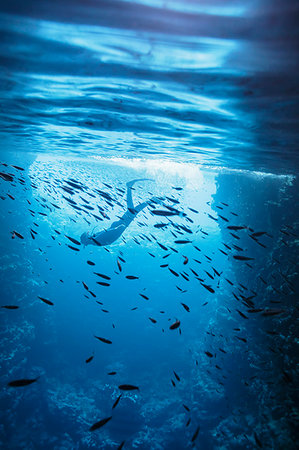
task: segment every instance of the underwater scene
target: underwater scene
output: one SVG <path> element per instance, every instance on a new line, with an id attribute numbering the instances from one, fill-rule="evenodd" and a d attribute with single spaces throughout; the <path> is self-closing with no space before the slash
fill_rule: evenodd
<path id="1" fill-rule="evenodd" d="M 0 280 L 0 449 L 38 450 L 123 449 L 165 450 L 298 449 L 298 253 L 299 239 L 298 190 L 298 3 L 278 0 L 116 0 L 16 1 L 0 1 L 0 149 Z"/>

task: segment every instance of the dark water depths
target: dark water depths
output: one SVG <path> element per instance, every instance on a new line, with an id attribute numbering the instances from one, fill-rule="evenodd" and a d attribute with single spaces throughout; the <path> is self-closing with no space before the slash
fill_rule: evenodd
<path id="1" fill-rule="evenodd" d="M 0 17 L 0 151 L 0 448 L 35 450 L 111 449 L 124 448 L 158 450 L 296 449 L 298 423 L 297 354 L 299 277 L 298 272 L 299 219 L 298 214 L 298 6 L 295 2 L 269 1 L 145 0 L 135 1 L 47 1 L 1 2 Z M 149 202 L 117 240 L 107 247 L 80 244 L 81 233 L 106 230 L 126 212 L 126 182 L 138 178 L 151 179 L 137 183 L 132 191 L 134 203 Z M 38 378 L 34 383 L 20 387 L 9 386 L 12 381 Z M 95 422 L 113 417 L 97 431 L 89 430 Z M 118 387 L 126 383 L 140 389 L 124 392 Z M 177 321 L 181 322 L 176 329 L 169 328 Z M 158 215 L 157 210 L 174 215 Z M 122 391 L 118 405 L 112 407 Z M 103 337 L 112 344 L 94 338 Z"/>

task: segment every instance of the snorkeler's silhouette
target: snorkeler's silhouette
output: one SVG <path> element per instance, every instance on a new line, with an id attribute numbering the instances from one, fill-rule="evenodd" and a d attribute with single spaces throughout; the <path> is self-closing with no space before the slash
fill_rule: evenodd
<path id="1" fill-rule="evenodd" d="M 126 184 L 127 188 L 127 210 L 122 217 L 118 220 L 112 223 L 108 229 L 98 232 L 94 233 L 90 233 L 86 232 L 81 235 L 81 243 L 85 245 L 89 245 L 104 246 L 111 244 L 118 239 L 134 219 L 140 211 L 144 209 L 148 204 L 148 202 L 144 202 L 134 207 L 132 196 L 132 187 L 136 182 L 146 180 L 150 180 L 145 178 L 143 179 L 138 179 L 132 180 Z"/>

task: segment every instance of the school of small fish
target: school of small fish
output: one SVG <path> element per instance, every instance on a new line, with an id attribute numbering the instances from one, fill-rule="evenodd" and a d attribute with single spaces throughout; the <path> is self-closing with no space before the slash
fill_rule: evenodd
<path id="1" fill-rule="evenodd" d="M 198 244 L 198 236 L 208 240 L 209 235 L 195 219 L 199 211 L 191 207 L 182 209 L 180 199 L 183 188 L 178 186 L 172 186 L 173 196 L 161 196 L 157 199 L 150 200 L 148 207 L 140 218 L 135 219 L 143 232 L 131 238 L 140 247 L 146 240 L 150 245 L 149 254 L 162 270 L 167 272 L 177 289 L 181 314 L 177 317 L 165 311 L 157 311 L 157 316 L 149 316 L 145 319 L 150 322 L 152 327 L 160 327 L 162 333 L 184 334 L 185 313 L 192 315 L 193 309 L 183 298 L 188 289 L 188 282 L 192 279 L 198 283 L 199 298 L 203 298 L 202 307 L 206 306 L 216 296 L 224 284 L 231 293 L 230 306 L 224 305 L 228 319 L 232 317 L 240 322 L 240 326 L 232 330 L 232 339 L 239 345 L 244 345 L 244 353 L 248 352 L 248 338 L 245 333 L 247 324 L 264 327 L 266 334 L 274 338 L 270 350 L 274 354 L 284 350 L 277 345 L 278 336 L 284 333 L 279 327 L 281 318 L 286 320 L 292 312 L 284 304 L 283 298 L 289 295 L 298 295 L 291 274 L 291 266 L 296 267 L 296 261 L 290 260 L 288 265 L 273 255 L 273 262 L 275 269 L 266 280 L 261 274 L 256 274 L 260 284 L 260 291 L 250 288 L 250 278 L 255 277 L 254 266 L 257 257 L 246 251 L 246 240 L 252 240 L 259 248 L 266 249 L 273 244 L 273 234 L 268 230 L 254 229 L 251 225 L 238 222 L 238 213 L 230 210 L 229 202 L 222 202 L 214 206 L 222 213 L 216 217 L 207 213 L 208 220 L 221 223 L 222 228 L 226 229 L 227 240 L 213 250 L 227 261 L 240 265 L 240 269 L 243 273 L 248 272 L 248 287 L 228 278 L 223 265 L 219 268 L 214 262 L 214 254 L 205 254 Z M 89 188 L 88 184 L 72 178 L 62 180 L 46 178 L 42 179 L 46 190 L 45 197 L 35 196 L 35 206 L 27 198 L 28 212 L 32 218 L 32 224 L 29 229 L 23 229 L 21 222 L 16 229 L 11 229 L 10 239 L 20 240 L 31 239 L 36 242 L 36 249 L 44 254 L 38 243 L 38 221 L 53 211 L 63 209 L 63 202 L 73 209 L 77 217 L 85 221 L 87 226 L 92 226 L 96 223 L 108 221 L 113 208 L 124 204 L 125 189 L 104 183 L 101 189 Z M 97 288 L 91 287 L 87 280 L 78 280 L 78 285 L 86 297 L 99 304 L 103 313 L 109 314 L 109 309 L 98 297 L 98 293 L 108 288 L 124 273 L 124 278 L 129 284 L 142 283 L 142 267 L 136 267 L 136 273 L 126 273 L 126 257 L 123 251 L 117 251 L 114 274 L 104 273 L 103 268 L 98 270 L 96 260 L 87 259 L 80 262 L 89 266 Z M 37 181 L 30 179 L 25 175 L 23 167 L 1 163 L 0 175 L 2 186 L 8 193 L 0 197 L 2 201 L 15 199 L 14 186 L 21 185 L 25 192 L 30 189 L 37 189 Z M 221 347 L 213 345 L 213 338 L 210 345 L 203 353 L 210 364 L 210 372 L 222 373 L 221 361 L 229 360 L 230 355 L 226 345 L 228 338 L 220 335 L 216 339 L 222 339 L 223 343 Z M 54 229 L 51 238 L 60 245 L 65 245 L 66 251 L 80 252 L 83 248 L 74 225 L 74 232 L 72 236 L 64 233 L 63 229 Z M 287 248 L 291 247 L 293 239 L 298 239 L 298 235 L 293 225 L 285 224 L 280 228 L 279 244 Z M 142 392 L 143 387 L 124 381 L 116 386 L 120 393 L 111 405 L 112 413 L 120 401 L 125 392 L 133 391 L 139 396 Z M 39 382 L 40 377 L 28 373 L 28 378 L 7 381 L 8 388 L 23 388 Z M 98 433 L 99 429 L 113 421 L 113 413 L 107 418 L 97 418 L 94 424 L 91 417 L 89 431 Z M 94 335 L 96 345 L 113 348 L 113 329 L 110 336 Z M 268 448 L 266 444 L 253 428 L 251 437 L 246 435 L 247 440 L 252 442 L 253 447 Z M 169 368 L 172 373 L 168 382 L 175 388 L 182 382 L 179 368 Z M 35 300 L 45 307 L 55 307 L 55 299 L 47 298 L 43 291 Z M 201 432 L 201 425 L 195 422 L 189 436 L 189 443 L 194 445 Z M 150 286 L 145 286 L 138 294 L 145 305 L 151 302 Z M 285 383 L 293 383 L 292 370 L 285 366 L 281 370 L 281 379 Z M 181 404 L 187 418 L 186 427 L 192 427 L 192 405 Z M 16 314 L 11 311 L 22 308 L 22 304 L 2 304 L 0 309 L 7 310 L 5 314 Z M 271 290 L 273 297 L 267 305 L 261 300 L 263 289 Z M 87 349 L 85 364 L 92 364 L 97 355 L 97 350 L 92 353 Z M 181 264 L 177 267 L 172 264 L 172 257 L 175 253 L 181 257 Z M 173 238 L 172 242 L 163 241 L 163 232 L 170 231 Z M 148 217 L 157 218 L 154 228 L 148 226 L 146 222 Z M 217 378 L 221 386 L 228 375 L 227 374 Z M 217 330 L 207 332 L 211 338 L 216 337 Z M 168 314 L 166 326 L 160 315 Z M 142 308 L 142 304 L 138 303 L 130 311 Z M 107 375 L 117 376 L 117 370 L 112 370 Z M 122 448 L 127 444 L 123 440 L 117 448 Z M 102 249 L 95 248 L 94 255 Z M 104 251 L 110 252 L 109 247 L 104 247 Z M 194 365 L 199 365 L 195 356 Z M 253 380 L 244 380 L 245 385 Z M 122 235 L 121 239 L 126 243 L 126 238 Z"/>

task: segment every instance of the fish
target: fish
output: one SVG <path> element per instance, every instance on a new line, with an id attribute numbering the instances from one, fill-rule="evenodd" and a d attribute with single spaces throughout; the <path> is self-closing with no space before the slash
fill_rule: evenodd
<path id="1" fill-rule="evenodd" d="M 108 339 L 102 337 L 94 336 L 96 338 L 102 342 L 108 344 L 112 344 L 112 341 Z"/>
<path id="2" fill-rule="evenodd" d="M 20 306 L 12 305 L 2 305 L 1 308 L 9 309 L 12 310 L 20 308 L 18 307 Z"/>
<path id="3" fill-rule="evenodd" d="M 211 352 L 207 351 L 205 351 L 205 353 L 208 357 L 212 358 L 213 356 L 213 354 Z"/>
<path id="4" fill-rule="evenodd" d="M 148 299 L 150 298 L 145 295 L 140 293 L 139 295 L 146 300 L 150 300 Z"/>
<path id="5" fill-rule="evenodd" d="M 169 249 L 167 247 L 162 244 L 158 242 L 157 243 L 162 249 L 167 251 Z"/>
<path id="6" fill-rule="evenodd" d="M 87 260 L 87 264 L 93 266 L 95 265 L 95 263 L 89 260 Z"/>
<path id="7" fill-rule="evenodd" d="M 31 384 L 37 381 L 40 377 L 36 377 L 38 378 L 30 379 L 20 379 L 12 381 L 8 383 L 8 386 L 13 387 L 23 387 Z"/>
<path id="8" fill-rule="evenodd" d="M 120 400 L 122 396 L 122 394 L 120 394 L 117 398 L 112 406 L 112 410 L 113 409 L 116 407 Z"/>
<path id="9" fill-rule="evenodd" d="M 120 265 L 119 259 L 117 259 L 117 263 L 119 271 L 121 272 L 122 270 L 121 263 Z"/>
<path id="10" fill-rule="evenodd" d="M 263 447 L 261 442 L 256 433 L 254 431 L 254 436 L 256 444 L 261 448 Z"/>
<path id="11" fill-rule="evenodd" d="M 191 439 L 191 442 L 194 442 L 196 439 L 198 435 L 200 430 L 200 426 L 198 426 L 195 431 Z"/>
<path id="12" fill-rule="evenodd" d="M 183 255 L 184 260 L 183 264 L 186 265 L 188 262 L 189 261 L 188 257 Z"/>
<path id="13" fill-rule="evenodd" d="M 125 439 L 124 442 L 123 440 L 117 448 L 117 450 L 121 450 L 123 447 L 125 443 Z"/>
<path id="14" fill-rule="evenodd" d="M 79 251 L 80 249 L 67 244 L 67 246 L 71 249 L 75 251 Z"/>
<path id="15" fill-rule="evenodd" d="M 99 421 L 93 424 L 89 429 L 91 431 L 97 430 L 98 429 L 105 425 L 105 424 L 111 420 L 112 416 L 102 419 Z"/>
<path id="16" fill-rule="evenodd" d="M 187 312 L 190 312 L 190 310 L 189 306 L 184 303 L 181 303 L 181 304 Z"/>
<path id="17" fill-rule="evenodd" d="M 102 278 L 107 280 L 111 280 L 111 277 L 107 276 L 107 275 L 95 272 L 93 272 L 94 274 Z"/>
<path id="18" fill-rule="evenodd" d="M 102 286 L 110 286 L 110 284 L 106 282 L 101 282 L 100 281 L 96 282 L 96 283 Z"/>
<path id="19" fill-rule="evenodd" d="M 84 361 L 87 363 L 91 362 L 94 357 L 93 355 L 91 356 Z"/>
<path id="20" fill-rule="evenodd" d="M 248 257 L 240 255 L 233 255 L 233 258 L 237 260 L 244 261 L 254 260 L 254 258 L 250 257 Z"/>
<path id="21" fill-rule="evenodd" d="M 139 278 L 139 277 L 131 275 L 127 275 L 126 278 L 130 280 L 134 280 Z"/>
<path id="22" fill-rule="evenodd" d="M 261 232 L 255 232 L 250 235 L 253 237 L 259 237 L 268 233 L 264 231 L 259 231 Z"/>
<path id="23" fill-rule="evenodd" d="M 227 226 L 227 229 L 235 231 L 242 230 L 248 228 L 245 226 L 234 226 L 230 225 L 232 226 Z"/>
<path id="24" fill-rule="evenodd" d="M 163 228 L 168 226 L 170 224 L 166 223 L 158 223 L 153 226 L 156 228 Z"/>
<path id="25" fill-rule="evenodd" d="M 190 412 L 190 408 L 184 404 L 183 403 L 183 407 L 189 412 Z"/>
<path id="26" fill-rule="evenodd" d="M 154 319 L 150 317 L 149 316 L 149 320 L 153 323 L 157 323 L 157 320 Z"/>
<path id="27" fill-rule="evenodd" d="M 180 378 L 175 371 L 173 371 L 174 375 L 178 382 L 179 380 L 180 382 Z"/>
<path id="28" fill-rule="evenodd" d="M 248 317 L 240 311 L 238 309 L 236 310 L 242 318 L 247 319 L 248 319 Z"/>
<path id="29" fill-rule="evenodd" d="M 172 330 L 176 329 L 180 326 L 180 322 L 181 321 L 177 320 L 171 325 L 170 325 L 169 329 Z"/>
<path id="30" fill-rule="evenodd" d="M 179 277 L 179 274 L 175 271 L 172 269 L 168 267 L 169 271 L 174 275 L 177 277 Z"/>
<path id="31" fill-rule="evenodd" d="M 179 244 L 193 243 L 191 242 L 193 241 L 188 240 L 175 240 L 174 243 Z"/>
<path id="32" fill-rule="evenodd" d="M 262 314 L 262 316 L 268 317 L 266 316 L 272 316 L 276 315 L 281 314 L 286 311 L 282 309 L 266 309 Z"/>
<path id="33" fill-rule="evenodd" d="M 84 287 L 88 292 L 89 290 L 89 289 L 85 282 L 82 281 L 82 283 Z"/>
<path id="34" fill-rule="evenodd" d="M 128 391 L 135 390 L 139 390 L 139 387 L 138 387 L 134 385 L 127 384 L 123 384 L 118 386 L 120 390 Z"/>
<path id="35" fill-rule="evenodd" d="M 201 283 L 200 283 L 204 288 L 205 286 L 205 290 L 206 289 L 211 293 L 215 293 L 215 291 L 211 286 Z"/>
<path id="36" fill-rule="evenodd" d="M 18 238 L 23 239 L 24 239 L 23 235 L 22 235 L 14 230 L 13 232 Z"/>
<path id="37" fill-rule="evenodd" d="M 219 217 L 226 222 L 229 222 L 229 220 L 223 216 L 219 214 L 218 215 Z"/>
<path id="38" fill-rule="evenodd" d="M 12 165 L 12 167 L 18 170 L 23 171 L 24 171 L 24 168 L 21 167 L 16 165 Z"/>
<path id="39" fill-rule="evenodd" d="M 65 237 L 71 241 L 73 243 L 77 245 L 81 245 L 81 243 L 77 240 L 69 236 L 65 235 Z"/>
<path id="40" fill-rule="evenodd" d="M 162 216 L 173 216 L 178 214 L 178 213 L 173 211 L 157 210 L 151 210 L 151 213 L 155 215 Z"/>
<path id="41" fill-rule="evenodd" d="M 52 306 L 55 304 L 49 300 L 46 299 L 42 297 L 39 296 L 37 297 L 45 303 Z"/>
<path id="42" fill-rule="evenodd" d="M 191 418 L 189 418 L 186 424 L 186 427 L 189 426 L 190 422 L 191 422 Z"/>
<path id="43" fill-rule="evenodd" d="M 116 371 L 112 371 L 106 374 L 113 376 L 111 375 L 116 375 L 117 372 Z"/>
<path id="44" fill-rule="evenodd" d="M 13 176 L 9 175 L 11 174 L 5 174 L 7 173 L 0 172 L 0 178 L 1 178 L 6 181 L 13 181 Z"/>

